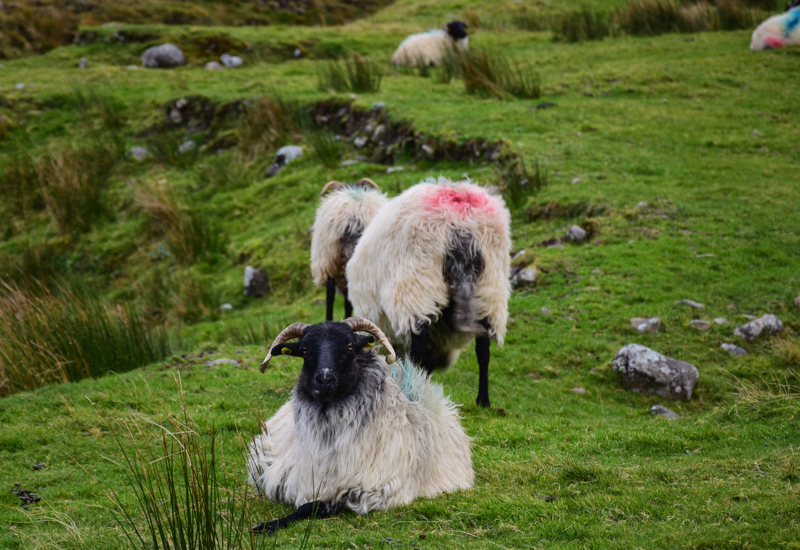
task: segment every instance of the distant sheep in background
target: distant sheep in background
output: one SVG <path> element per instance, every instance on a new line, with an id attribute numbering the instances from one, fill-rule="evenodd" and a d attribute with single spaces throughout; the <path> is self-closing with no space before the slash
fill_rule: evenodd
<path id="1" fill-rule="evenodd" d="M 322 201 L 317 210 L 313 230 L 311 246 L 311 268 L 315 285 L 327 287 L 326 304 L 326 320 L 333 321 L 333 307 L 337 285 L 345 300 L 345 317 L 351 317 L 353 307 L 348 299 L 347 279 L 345 273 L 345 268 L 361 235 L 376 213 L 388 200 L 372 180 L 363 178 L 355 184 L 347 185 L 333 181 L 326 184 L 321 193 Z"/>
<path id="2" fill-rule="evenodd" d="M 448 49 L 455 46 L 464 51 L 468 50 L 467 24 L 461 21 L 452 21 L 444 25 L 442 30 L 431 30 L 427 32 L 409 36 L 402 42 L 394 54 L 391 60 L 393 64 L 414 67 L 419 64 L 426 65 L 439 65 L 445 57 Z"/>
<path id="3" fill-rule="evenodd" d="M 254 526 L 253 532 L 269 534 L 291 523 L 314 515 L 319 519 L 346 508 L 360 514 L 406 504 L 420 496 L 432 497 L 441 493 L 470 488 L 474 482 L 469 439 L 461 426 L 456 406 L 443 394 L 441 386 L 431 383 L 427 375 L 407 360 L 397 362 L 391 345 L 379 328 L 365 319 L 349 318 L 342 322 L 328 322 L 316 325 L 296 323 L 283 330 L 274 341 L 261 367 L 262 373 L 273 356 L 288 355 L 302 358 L 303 366 L 290 401 L 281 407 L 251 444 L 248 465 L 250 482 L 266 498 L 295 505 L 297 509 L 289 516 Z M 369 345 L 377 338 L 389 354 L 386 359 Z"/>
<path id="4" fill-rule="evenodd" d="M 489 407 L 488 374 L 490 337 L 503 344 L 508 316 L 508 301 L 511 291 L 509 278 L 510 214 L 502 199 L 469 182 L 452 182 L 444 177 L 415 185 L 383 206 L 363 234 L 346 269 L 350 299 L 357 315 L 365 317 L 380 326 L 390 337 L 393 345 L 401 355 L 408 353 L 412 361 L 429 372 L 452 366 L 465 346 L 475 338 L 480 378 L 477 402 L 480 406 Z"/>
<path id="5" fill-rule="evenodd" d="M 792 45 L 800 45 L 800 5 L 796 2 L 791 2 L 787 8 L 785 13 L 773 16 L 769 18 L 759 25 L 753 33 L 750 48 L 752 51 L 780 48 Z"/>

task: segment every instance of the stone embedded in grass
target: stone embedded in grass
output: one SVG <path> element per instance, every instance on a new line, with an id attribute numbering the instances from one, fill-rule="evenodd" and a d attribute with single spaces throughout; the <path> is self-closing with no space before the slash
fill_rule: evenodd
<path id="1" fill-rule="evenodd" d="M 726 343 L 721 344 L 721 348 L 727 351 L 734 356 L 739 356 L 748 355 L 748 352 L 744 349 L 734 344 Z"/>
<path id="2" fill-rule="evenodd" d="M 637 329 L 640 333 L 651 332 L 657 332 L 661 327 L 661 323 L 660 318 L 656 317 L 651 318 L 632 318 L 630 321 L 632 326 Z"/>
<path id="3" fill-rule="evenodd" d="M 239 365 L 238 361 L 232 359 L 226 358 L 221 358 L 212 360 L 205 363 L 205 367 L 215 367 L 225 365 L 229 365 L 235 367 Z"/>
<path id="4" fill-rule="evenodd" d="M 391 166 L 386 169 L 386 174 L 390 174 L 394 172 L 406 170 L 404 166 Z"/>
<path id="5" fill-rule="evenodd" d="M 728 324 L 729 322 L 727 319 L 723 318 L 714 318 L 714 323 L 719 324 Z"/>
<path id="6" fill-rule="evenodd" d="M 531 266 L 520 270 L 513 276 L 511 281 L 512 285 L 528 285 L 532 284 L 536 281 L 537 277 L 537 271 L 535 267 Z"/>
<path id="7" fill-rule="evenodd" d="M 573 184 L 578 184 L 583 182 L 583 179 L 579 177 L 577 177 L 571 180 L 572 185 Z"/>
<path id="8" fill-rule="evenodd" d="M 546 307 L 542 307 L 540 311 L 542 315 L 547 316 L 552 316 L 552 313 L 550 309 Z"/>
<path id="9" fill-rule="evenodd" d="M 271 177 L 276 175 L 279 172 L 289 163 L 303 155 L 303 151 L 302 147 L 294 145 L 288 145 L 280 148 L 276 153 L 274 163 L 267 169 L 267 175 Z"/>
<path id="10" fill-rule="evenodd" d="M 41 469 L 45 468 L 45 464 L 44 464 L 40 462 L 38 463 L 33 465 L 32 468 L 35 471 L 41 470 Z"/>
<path id="11" fill-rule="evenodd" d="M 579 226 L 574 225 L 569 228 L 565 234 L 565 237 L 571 241 L 576 242 L 581 242 L 585 240 L 587 236 L 586 230 Z"/>
<path id="12" fill-rule="evenodd" d="M 263 297 L 267 292 L 269 284 L 269 280 L 266 274 L 259 270 L 249 265 L 245 267 L 244 276 L 244 295 L 251 297 Z"/>
<path id="13" fill-rule="evenodd" d="M 641 201 L 634 206 L 634 209 L 639 210 L 644 210 L 648 209 L 649 205 L 646 201 Z"/>
<path id="14" fill-rule="evenodd" d="M 18 83 L 13 87 L 17 90 L 22 90 L 25 88 L 25 84 L 23 83 Z"/>
<path id="15" fill-rule="evenodd" d="M 174 68 L 185 64 L 185 58 L 181 49 L 173 44 L 169 43 L 158 45 L 147 49 L 141 54 L 142 66 L 149 68 Z"/>
<path id="16" fill-rule="evenodd" d="M 225 67 L 232 68 L 237 68 L 243 65 L 244 61 L 241 57 L 233 55 L 227 53 L 221 54 L 220 60 Z"/>
<path id="17" fill-rule="evenodd" d="M 204 69 L 207 70 L 224 70 L 225 68 L 223 65 L 216 61 L 209 61 L 209 62 L 205 64 Z"/>
<path id="18" fill-rule="evenodd" d="M 219 310 L 224 312 L 228 311 L 232 311 L 234 308 L 234 306 L 233 305 L 229 303 L 224 303 L 226 304 L 222 304 L 219 308 Z"/>
<path id="19" fill-rule="evenodd" d="M 673 305 L 686 305 L 696 309 L 701 309 L 705 307 L 704 304 L 699 303 L 692 300 L 685 299 L 683 300 L 678 301 Z"/>
<path id="20" fill-rule="evenodd" d="M 197 147 L 196 143 L 192 140 L 187 140 L 186 142 L 182 143 L 179 147 L 178 152 L 183 154 L 193 150 Z"/>
<path id="21" fill-rule="evenodd" d="M 654 416 L 663 416 L 669 419 L 679 419 L 680 417 L 677 413 L 667 408 L 660 405 L 654 405 L 649 409 L 650 414 Z"/>
<path id="22" fill-rule="evenodd" d="M 702 320 L 696 319 L 698 320 L 693 320 L 689 323 L 690 327 L 694 328 L 701 331 L 706 331 L 710 329 L 712 325 L 710 321 Z"/>
<path id="23" fill-rule="evenodd" d="M 587 392 L 588 391 L 584 388 L 579 386 L 571 389 L 569 391 L 577 394 L 586 394 Z"/>
<path id="24" fill-rule="evenodd" d="M 615 357 L 612 364 L 613 370 L 620 373 L 624 385 L 632 391 L 644 394 L 653 394 L 677 400 L 690 400 L 693 390 L 698 380 L 699 374 L 695 366 L 688 363 L 667 357 L 653 350 L 638 344 L 631 344 L 622 348 Z"/>
<path id="25" fill-rule="evenodd" d="M 770 334 L 775 334 L 783 330 L 783 325 L 777 316 L 771 314 L 767 314 L 744 325 L 738 328 L 734 331 L 734 335 L 740 337 L 749 342 L 753 340 L 763 332 L 767 332 Z"/>
<path id="26" fill-rule="evenodd" d="M 133 147 L 127 152 L 125 156 L 129 158 L 132 158 L 138 161 L 141 161 L 145 159 L 148 153 L 146 149 L 136 146 L 138 147 Z"/>
<path id="27" fill-rule="evenodd" d="M 137 65 L 128 65 L 127 64 L 126 69 L 131 70 L 136 70 L 140 67 Z"/>
<path id="28" fill-rule="evenodd" d="M 794 299 L 794 305 L 799 311 L 800 309 L 800 296 L 799 296 Z"/>
<path id="29" fill-rule="evenodd" d="M 82 57 L 77 66 L 79 69 L 83 69 L 88 67 L 89 63 L 87 58 L 84 57 L 83 59 Z"/>

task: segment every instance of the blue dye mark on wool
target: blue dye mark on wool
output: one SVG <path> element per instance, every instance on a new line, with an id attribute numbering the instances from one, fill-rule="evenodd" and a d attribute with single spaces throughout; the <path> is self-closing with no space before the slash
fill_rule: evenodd
<path id="1" fill-rule="evenodd" d="M 800 7 L 794 8 L 788 12 L 786 21 L 786 25 L 784 33 L 785 38 L 788 38 L 791 33 L 800 25 Z"/>
<path id="2" fill-rule="evenodd" d="M 407 356 L 395 362 L 392 366 L 392 378 L 396 380 L 401 391 L 410 401 L 415 401 L 419 400 L 419 387 L 424 381 L 426 376 Z"/>
<path id="3" fill-rule="evenodd" d="M 347 194 L 351 199 L 358 201 L 362 200 L 365 196 L 366 190 L 363 186 L 357 185 L 348 185 L 344 188 Z"/>

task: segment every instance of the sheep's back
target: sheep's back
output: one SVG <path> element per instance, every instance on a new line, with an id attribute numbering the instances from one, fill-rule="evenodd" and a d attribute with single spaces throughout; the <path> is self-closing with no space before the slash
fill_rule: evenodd
<path id="1" fill-rule="evenodd" d="M 452 46 L 453 41 L 448 34 L 441 30 L 432 30 L 427 32 L 408 36 L 398 47 L 391 59 L 392 64 L 414 67 L 419 64 L 430 65 L 439 65 L 444 58 L 447 48 Z"/>
<path id="2" fill-rule="evenodd" d="M 312 232 L 311 253 L 311 269 L 315 285 L 324 287 L 329 277 L 339 280 L 345 276 L 345 267 L 351 256 L 356 242 L 364 228 L 368 226 L 381 206 L 388 200 L 384 194 L 376 190 L 355 186 L 347 186 L 331 193 L 323 198 L 317 210 Z"/>

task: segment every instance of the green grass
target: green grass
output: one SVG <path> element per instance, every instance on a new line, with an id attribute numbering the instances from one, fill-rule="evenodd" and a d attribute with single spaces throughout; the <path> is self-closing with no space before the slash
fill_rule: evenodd
<path id="1" fill-rule="evenodd" d="M 248 44 L 245 67 L 220 73 L 202 70 L 200 56 L 176 71 L 127 70 L 144 45 L 104 40 L 117 29 L 91 28 L 101 39 L 2 64 L 0 114 L 10 121 L 0 148 L 3 199 L 0 204 L 0 267 L 5 279 L 69 277 L 92 282 L 108 302 L 141 308 L 143 319 L 161 319 L 192 348 L 146 368 L 16 393 L 0 400 L 0 548 L 116 548 L 125 546 L 104 494 L 78 464 L 135 510 L 136 499 L 120 466 L 120 449 L 86 396 L 112 421 L 136 415 L 155 421 L 167 419 L 148 391 L 173 415 L 181 412 L 174 376 L 179 369 L 189 411 L 202 432 L 214 427 L 215 445 L 225 446 L 226 473 L 245 475 L 241 433 L 258 431 L 257 413 L 272 414 L 287 399 L 300 367 L 282 362 L 261 376 L 256 369 L 275 333 L 293 321 L 322 322 L 324 290 L 310 285 L 308 231 L 323 183 L 371 178 L 392 196 L 426 177 L 467 175 L 482 184 L 499 186 L 513 208 L 513 249 L 524 249 L 540 275 L 534 287 L 513 292 L 507 346 L 491 349 L 491 411 L 474 407 L 477 376 L 475 353 L 468 349 L 452 370 L 434 376 L 463 408 L 464 426 L 474 439 L 475 489 L 361 517 L 349 513 L 313 524 L 308 545 L 321 548 L 389 548 L 388 537 L 408 548 L 792 548 L 800 538 L 797 439 L 800 314 L 791 303 L 800 292 L 800 221 L 797 217 L 800 117 L 794 101 L 798 49 L 750 53 L 748 31 L 615 38 L 581 43 L 552 43 L 550 32 L 476 29 L 470 46 L 503 52 L 507 59 L 529 65 L 541 76 L 541 98 L 534 100 L 469 95 L 463 86 L 386 69 L 378 91 L 356 95 L 355 103 L 368 111 L 375 101 L 435 143 L 439 140 L 502 140 L 523 159 L 529 181 L 547 182 L 538 193 L 527 193 L 524 171 L 484 160 L 439 162 L 400 156 L 401 172 L 366 161 L 348 167 L 316 156 L 301 107 L 332 95 L 318 90 L 317 72 L 325 61 L 350 51 L 386 61 L 404 36 L 473 10 L 501 12 L 506 2 L 401 2 L 345 27 L 120 27 L 186 42 L 213 35 Z M 196 158 L 184 164 L 157 154 L 140 163 L 118 157 L 103 184 L 100 213 L 84 228 L 62 234 L 41 198 L 37 168 L 50 152 L 81 151 L 121 120 L 123 149 L 147 143 L 165 119 L 164 104 L 200 94 L 220 108 L 242 99 L 249 102 L 220 124 L 189 131 L 194 122 L 171 129 L 177 138 L 197 141 Z M 616 351 L 633 341 L 699 366 L 700 382 L 690 403 L 670 403 L 625 392 L 609 366 Z M 137 189 L 168 190 L 177 212 L 194 212 L 221 242 L 180 259 L 181 227 L 191 236 L 192 224 L 161 223 L 137 203 Z M 776 313 L 786 326 L 783 334 L 742 344 L 751 355 L 734 358 L 719 348 L 744 316 Z M 243 297 L 240 279 L 245 265 L 259 266 L 269 275 L 272 293 L 260 300 Z M 263 174 L 277 146 L 300 143 L 307 152 L 272 179 Z M 576 224 L 594 228 L 589 243 L 558 248 L 536 247 Z M 17 482 L 43 497 L 39 505 L 25 511 L 9 489 Z M 638 334 L 628 319 L 659 315 L 664 327 L 658 334 Z M 308 527 L 302 523 L 278 534 L 277 547 L 298 547 Z M 688 327 L 694 316 L 730 320 L 702 333 Z M 258 502 L 259 521 L 286 514 L 290 507 Z M 646 414 L 658 402 L 682 415 L 674 423 Z M 105 99 L 86 105 L 76 98 L 75 85 Z M 684 297 L 707 304 L 700 312 L 672 306 Z M 627 2 L 595 1 L 586 5 L 600 11 L 622 8 Z M 205 367 L 207 361 L 222 357 L 239 360 L 239 366 Z M 568 11 L 566 7 L 543 5 L 545 15 Z M 87 70 L 73 68 L 82 56 L 91 60 Z M 347 144 L 344 159 L 359 153 Z M 295 47 L 309 54 L 294 60 Z"/>

